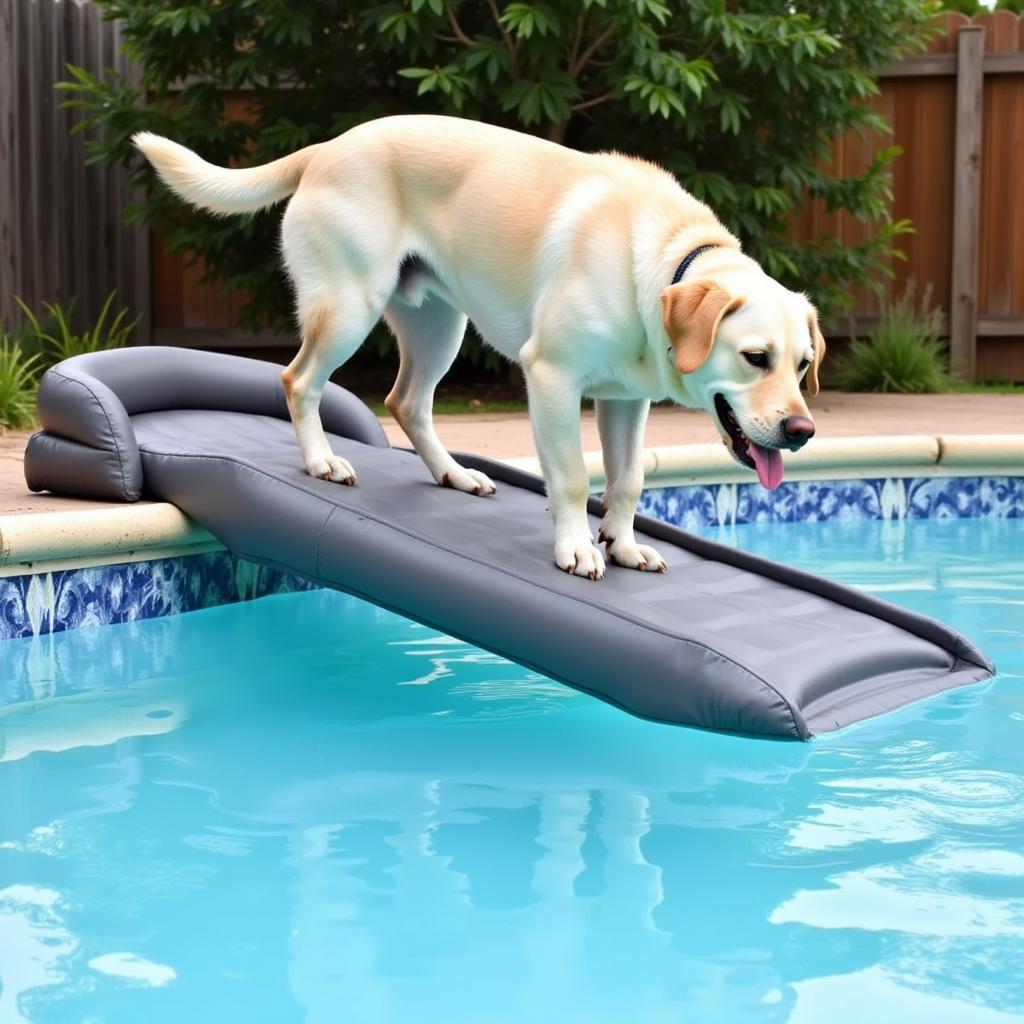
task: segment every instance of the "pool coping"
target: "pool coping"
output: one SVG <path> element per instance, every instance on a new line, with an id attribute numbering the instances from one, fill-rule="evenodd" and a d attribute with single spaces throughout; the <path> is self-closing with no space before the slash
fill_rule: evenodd
<path id="1" fill-rule="evenodd" d="M 140 505 L 41 513 L 18 513 L 0 516 L 0 578 L 224 550 L 216 538 L 170 503 L 157 502 Z M 848 437 L 822 440 L 798 453 L 784 453 L 787 480 L 838 480 L 904 477 L 1003 475 L 1024 477 L 1024 434 L 1005 435 L 921 435 Z M 645 487 L 662 488 L 752 481 L 751 473 L 735 463 L 722 444 L 698 444 L 644 449 Z M 591 489 L 600 490 L 605 483 L 600 451 L 584 453 Z M 537 458 L 505 458 L 507 464 L 532 472 L 540 472 Z"/>
<path id="2" fill-rule="evenodd" d="M 783 452 L 786 480 L 833 480 L 907 476 L 1024 475 L 1024 434 L 1006 435 L 942 435 L 858 436 L 821 440 L 797 453 Z M 714 443 L 644 449 L 645 485 L 662 487 L 726 483 L 754 482 L 751 472 L 736 464 L 723 445 Z M 603 488 L 605 481 L 601 452 L 585 452 L 585 461 L 592 491 Z M 503 460 L 525 471 L 540 473 L 539 461 L 534 457 Z"/>

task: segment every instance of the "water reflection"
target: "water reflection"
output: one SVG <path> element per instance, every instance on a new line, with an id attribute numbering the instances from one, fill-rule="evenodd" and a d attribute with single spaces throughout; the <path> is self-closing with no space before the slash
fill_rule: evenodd
<path id="1" fill-rule="evenodd" d="M 964 988 L 963 1001 L 954 1002 L 932 990 L 928 982 L 916 982 L 913 962 L 908 965 L 899 964 L 892 970 L 875 966 L 860 971 L 810 979 L 796 983 L 797 1002 L 787 1024 L 819 1024 L 823 1021 L 856 1021 L 866 1019 L 865 1007 L 875 1008 L 874 1019 L 880 1021 L 926 1021 L 931 1024 L 1019 1024 L 1021 1014 L 996 1008 L 985 1002 L 984 995 Z"/>
<path id="2" fill-rule="evenodd" d="M 52 889 L 33 885 L 15 884 L 0 888 L 0 1009 L 0 1020 L 8 1024 L 26 1024 L 31 1018 L 23 1013 L 25 998 L 66 980 L 65 963 L 77 947 L 77 939 L 64 927 L 59 908 L 60 893 Z"/>
<path id="3" fill-rule="evenodd" d="M 1020 767 L 1021 625 L 1009 605 L 988 604 L 984 628 L 1006 637 L 1007 677 L 899 712 L 808 746 L 719 736 L 643 723 L 465 646 L 336 595 L 307 594 L 135 628 L 149 661 L 126 642 L 118 658 L 134 660 L 131 684 L 116 686 L 101 646 L 80 651 L 73 636 L 52 638 L 52 671 L 35 651 L 11 687 L 18 699 L 0 712 L 0 735 L 20 759 L 0 766 L 0 891 L 22 895 L 0 901 L 0 974 L 3 998 L 29 1021 L 179 1021 L 191 1016 L 252 1021 L 616 1021 L 843 1022 L 864 1020 L 1007 1021 L 1024 1015 L 1024 983 L 1016 967 L 1024 934 L 1024 781 Z M 6 956 L 13 940 L 31 955 Z"/>

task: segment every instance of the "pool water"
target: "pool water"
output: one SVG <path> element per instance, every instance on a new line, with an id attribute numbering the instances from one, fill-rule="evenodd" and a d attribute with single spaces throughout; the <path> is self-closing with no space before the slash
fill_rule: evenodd
<path id="1" fill-rule="evenodd" d="M 331 591 L 301 593 L 132 624 L 0 644 L 0 1023 L 343 1022 L 742 1024 L 746 1022 L 967 1024 L 1024 1020 L 1024 520 L 751 525 L 710 535 L 867 589 L 956 625 L 996 660 L 1000 676 L 806 744 L 720 735 L 645 722 L 455 640 Z"/>

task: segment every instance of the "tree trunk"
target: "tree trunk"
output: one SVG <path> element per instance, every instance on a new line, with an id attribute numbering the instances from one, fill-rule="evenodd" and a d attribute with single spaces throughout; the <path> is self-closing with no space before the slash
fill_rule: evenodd
<path id="1" fill-rule="evenodd" d="M 564 140 L 568 124 L 568 118 L 559 122 L 555 122 L 550 125 L 547 134 L 548 140 L 561 144 Z"/>

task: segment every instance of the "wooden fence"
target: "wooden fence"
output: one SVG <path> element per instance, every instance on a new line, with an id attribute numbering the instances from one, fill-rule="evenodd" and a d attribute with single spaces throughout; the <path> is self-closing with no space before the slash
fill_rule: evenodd
<path id="1" fill-rule="evenodd" d="M 0 326 L 10 327 L 22 319 L 13 298 L 18 295 L 34 308 L 45 300 L 76 301 L 77 312 L 92 321 L 110 290 L 117 289 L 117 301 L 141 315 L 138 336 L 147 339 L 150 290 L 148 231 L 125 227 L 120 214 L 129 196 L 123 171 L 86 164 L 82 137 L 69 135 L 76 113 L 59 109 L 62 96 L 52 86 L 67 77 L 66 66 L 70 62 L 96 72 L 111 67 L 130 75 L 134 70 L 122 52 L 118 25 L 101 21 L 99 9 L 82 0 L 0 0 Z"/>
<path id="2" fill-rule="evenodd" d="M 972 19 L 951 13 L 927 52 L 881 70 L 881 92 L 872 104 L 893 126 L 893 136 L 839 139 L 833 146 L 833 168 L 845 176 L 861 171 L 879 148 L 896 142 L 904 151 L 894 164 L 892 216 L 912 219 L 916 233 L 900 240 L 908 260 L 896 262 L 892 296 L 910 279 L 948 313 L 947 322 L 956 366 L 970 377 L 1024 379 L 1024 20 L 1009 12 L 999 12 Z M 235 328 L 238 296 L 223 296 L 218 286 L 200 284 L 201 268 L 165 251 L 159 237 L 152 241 L 152 268 L 146 233 L 122 228 L 117 213 L 126 193 L 120 173 L 83 164 L 80 141 L 67 139 L 72 116 L 58 110 L 51 86 L 69 60 L 95 70 L 110 66 L 132 73 L 118 50 L 117 26 L 101 24 L 94 8 L 77 0 L 0 0 L 0 316 L 10 317 L 12 293 L 30 299 L 77 295 L 84 310 L 93 310 L 111 287 L 153 324 L 139 336 L 157 341 L 217 347 L 281 346 L 293 340 L 244 333 Z M 865 239 L 867 228 L 850 217 L 809 202 L 798 218 L 794 230 L 801 239 L 831 235 L 850 245 Z M 832 325 L 833 336 L 867 329 L 879 314 L 878 299 L 861 292 L 851 318 Z"/>
<path id="3" fill-rule="evenodd" d="M 945 16 L 945 29 L 925 52 L 881 70 L 881 92 L 872 105 L 893 127 L 893 136 L 862 139 L 851 134 L 833 145 L 833 169 L 846 176 L 863 170 L 879 148 L 895 143 L 904 150 L 893 167 L 892 216 L 912 219 L 916 232 L 898 242 L 908 259 L 892 264 L 896 274 L 888 295 L 898 294 L 911 279 L 920 293 L 930 290 L 932 302 L 948 313 L 947 329 L 956 366 L 968 377 L 1024 380 L 1024 51 L 1024 19 L 1004 10 L 971 19 L 956 13 Z M 799 238 L 832 235 L 851 245 L 863 240 L 868 229 L 845 214 L 827 214 L 820 204 L 807 204 L 796 228 Z M 860 293 L 851 328 L 862 332 L 878 317 L 879 301 L 870 293 Z"/>

